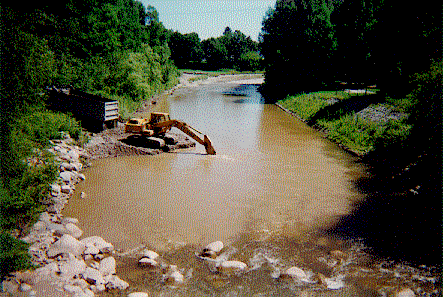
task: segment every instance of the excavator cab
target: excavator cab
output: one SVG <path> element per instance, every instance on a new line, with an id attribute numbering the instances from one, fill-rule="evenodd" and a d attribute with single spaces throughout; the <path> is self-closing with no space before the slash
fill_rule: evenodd
<path id="1" fill-rule="evenodd" d="M 165 122 L 170 120 L 170 117 L 168 113 L 154 112 L 152 112 L 151 115 L 150 119 L 149 124 L 156 124 L 161 122 Z"/>

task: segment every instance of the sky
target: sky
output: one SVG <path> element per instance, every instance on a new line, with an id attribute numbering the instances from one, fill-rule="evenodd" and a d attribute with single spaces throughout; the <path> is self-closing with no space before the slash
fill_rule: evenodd
<path id="1" fill-rule="evenodd" d="M 225 28 L 228 26 L 234 31 L 239 30 L 256 41 L 261 30 L 263 18 L 270 7 L 274 7 L 276 0 L 139 0 L 146 6 L 150 5 L 154 6 L 159 13 L 159 18 L 165 27 L 184 34 L 194 32 L 198 33 L 201 40 L 207 39 L 211 37 L 218 37 L 222 35 Z"/>

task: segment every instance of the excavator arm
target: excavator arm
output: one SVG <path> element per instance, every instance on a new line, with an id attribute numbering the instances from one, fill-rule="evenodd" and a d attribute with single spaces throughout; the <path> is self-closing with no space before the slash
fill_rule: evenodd
<path id="1" fill-rule="evenodd" d="M 199 131 L 183 122 L 176 120 L 169 120 L 167 121 L 166 121 L 151 125 L 156 129 L 167 130 L 168 130 L 173 127 L 175 127 L 179 129 L 186 134 L 205 147 L 207 154 L 211 155 L 215 155 L 216 153 L 214 148 L 209 138 L 205 135 Z M 202 139 L 198 134 L 204 135 Z"/>

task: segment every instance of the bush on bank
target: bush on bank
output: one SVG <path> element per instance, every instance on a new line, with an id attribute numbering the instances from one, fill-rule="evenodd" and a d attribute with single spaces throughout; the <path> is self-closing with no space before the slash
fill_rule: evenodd
<path id="1" fill-rule="evenodd" d="M 328 113 L 320 114 L 323 109 L 333 103 L 329 100 L 353 100 L 351 95 L 344 92 L 326 91 L 328 92 L 316 92 L 291 96 L 287 96 L 285 99 L 278 101 L 280 105 L 296 113 L 300 118 L 326 132 L 328 138 L 341 145 L 360 155 L 364 155 L 378 147 L 386 146 L 395 141 L 401 141 L 406 139 L 410 132 L 411 126 L 406 119 L 398 120 L 390 120 L 386 122 L 377 122 L 365 119 L 356 114 L 356 111 L 348 111 L 341 109 L 334 111 L 333 114 Z M 398 112 L 409 113 L 413 108 L 415 101 L 410 97 L 399 99 L 388 98 L 385 100 L 388 107 Z M 369 107 L 377 107 L 379 104 L 374 104 Z"/>
<path id="2" fill-rule="evenodd" d="M 2 154 L 8 153 L 9 177 L 2 176 L 0 184 L 1 201 L 0 208 L 0 238 L 1 242 L 0 257 L 0 279 L 15 270 L 24 269 L 31 267 L 30 258 L 27 251 L 28 245 L 14 237 L 23 235 L 36 220 L 44 208 L 41 203 L 49 192 L 50 184 L 54 183 L 58 176 L 58 166 L 53 157 L 46 149 L 50 144 L 49 139 L 61 139 L 61 131 L 66 131 L 76 140 L 80 142 L 86 141 L 86 137 L 82 131 L 79 123 L 67 115 L 53 112 L 42 109 L 26 114 L 19 118 L 11 125 L 10 151 L 6 152 L 2 151 Z"/>

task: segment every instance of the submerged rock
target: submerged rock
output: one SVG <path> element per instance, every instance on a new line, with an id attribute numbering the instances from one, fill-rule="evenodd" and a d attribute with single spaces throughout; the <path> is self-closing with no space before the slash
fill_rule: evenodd
<path id="1" fill-rule="evenodd" d="M 142 292 L 134 292 L 132 293 L 131 293 L 127 296 L 130 297 L 149 297 L 148 293 Z"/>
<path id="2" fill-rule="evenodd" d="M 140 259 L 138 263 L 139 263 L 140 266 L 145 267 L 154 267 L 158 266 L 158 265 L 157 261 L 154 260 L 149 258 L 144 257 Z"/>
<path id="3" fill-rule="evenodd" d="M 246 270 L 248 266 L 244 263 L 240 261 L 225 261 L 220 263 L 219 270 L 220 268 L 221 272 L 228 274 L 234 273 L 238 273 Z"/>
<path id="4" fill-rule="evenodd" d="M 212 259 L 216 258 L 218 254 L 224 247 L 223 242 L 220 241 L 216 241 L 209 244 L 203 249 L 199 256 L 202 257 L 208 258 L 212 258 Z"/>
<path id="5" fill-rule="evenodd" d="M 144 250 L 142 253 L 144 258 L 148 258 L 154 260 L 158 258 L 159 256 L 159 254 L 151 250 Z"/>
<path id="6" fill-rule="evenodd" d="M 414 297 L 416 296 L 414 292 L 411 289 L 408 288 L 404 289 L 400 290 L 402 291 L 396 292 L 394 296 L 397 297 Z"/>

